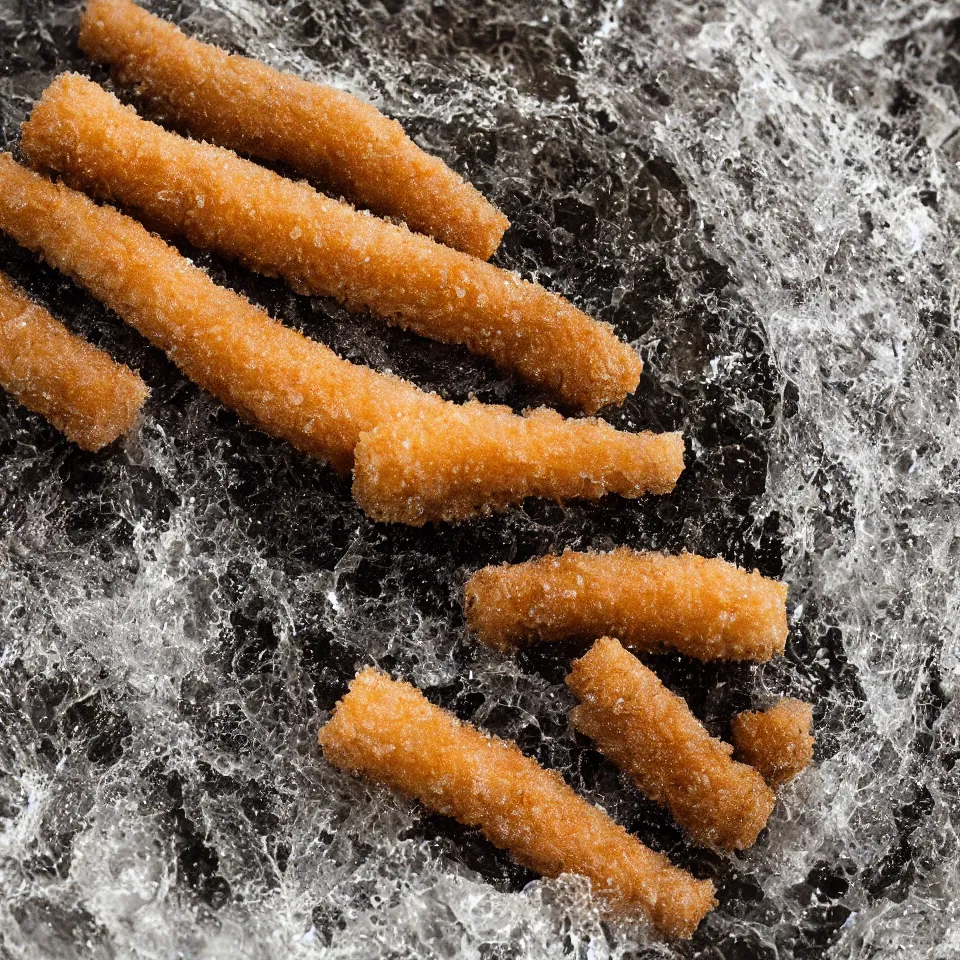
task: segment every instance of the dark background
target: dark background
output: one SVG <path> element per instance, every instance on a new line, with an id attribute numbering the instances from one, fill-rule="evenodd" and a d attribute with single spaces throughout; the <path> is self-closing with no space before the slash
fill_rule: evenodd
<path id="1" fill-rule="evenodd" d="M 951 569 L 960 550 L 957 455 L 956 203 L 960 9 L 950 4 L 501 3 L 204 1 L 150 5 L 206 38 L 370 98 L 498 203 L 514 223 L 495 261 L 562 293 L 639 345 L 647 362 L 639 392 L 608 419 L 628 429 L 684 430 L 688 466 L 673 496 L 562 507 L 541 502 L 472 524 L 414 530 L 371 524 L 350 501 L 348 481 L 245 425 L 179 375 L 170 362 L 69 282 L 1 238 L 0 265 L 70 326 L 141 371 L 153 391 L 140 431 L 96 457 L 73 449 L 41 419 L 0 396 L 0 950 L 12 956 L 592 957 L 654 955 L 686 957 L 958 956 L 957 591 Z M 483 564 L 616 544 L 717 555 L 790 582 L 791 635 L 785 658 L 763 666 L 702 664 L 664 655 L 648 662 L 725 739 L 734 712 L 791 693 L 814 702 L 818 765 L 786 789 L 756 849 L 735 857 L 695 849 L 569 726 L 563 677 L 576 648 L 542 647 L 512 661 L 476 647 L 464 631 L 459 598 L 466 576 Z M 576 882 L 540 883 L 473 832 L 345 777 L 322 763 L 315 732 L 359 666 L 370 662 L 420 685 L 433 701 L 518 743 L 654 847 L 718 885 L 720 906 L 688 945 L 653 945 L 642 931 L 601 919 Z M 183 247 L 216 278 L 351 359 L 397 372 L 449 398 L 506 402 L 519 409 L 542 400 L 461 349 L 433 344 Z M 0 118 L 7 148 L 47 82 L 66 68 L 107 80 L 76 49 L 76 4 L 0 0 Z"/>

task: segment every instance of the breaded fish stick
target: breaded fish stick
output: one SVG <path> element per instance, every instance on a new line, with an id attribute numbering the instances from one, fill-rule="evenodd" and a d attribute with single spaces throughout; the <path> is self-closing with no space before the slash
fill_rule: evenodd
<path id="1" fill-rule="evenodd" d="M 812 732 L 812 705 L 793 698 L 786 698 L 764 712 L 744 711 L 732 719 L 732 736 L 738 756 L 745 762 L 757 769 L 771 787 L 777 788 L 798 775 L 813 759 L 814 738 Z"/>
<path id="2" fill-rule="evenodd" d="M 43 416 L 69 439 L 84 450 L 96 452 L 130 430 L 135 423 L 149 390 L 137 374 L 73 333 L 33 301 L 0 272 L 0 385 L 29 409 Z"/>
<path id="3" fill-rule="evenodd" d="M 362 436 L 357 447 L 353 489 L 355 499 L 373 519 L 417 526 L 436 520 L 452 522 L 504 509 L 533 496 L 563 501 L 575 498 L 595 499 L 609 492 L 635 498 L 646 492 L 666 493 L 672 490 L 683 468 L 684 443 L 681 434 L 624 433 L 599 420 L 566 420 L 554 411 L 541 408 L 519 417 L 506 408 L 470 403 L 426 411 L 402 422 L 386 423 Z"/>
<path id="4" fill-rule="evenodd" d="M 715 904 L 713 885 L 673 866 L 666 857 L 649 849 L 603 813 L 576 794 L 556 772 L 545 770 L 511 743 L 487 735 L 427 701 L 418 690 L 370 668 L 360 672 L 318 737 L 327 761 L 421 801 L 433 810 L 480 830 L 495 846 L 509 851 L 519 862 L 548 878 L 572 872 L 589 878 L 594 890 L 622 907 L 645 914 L 662 934 L 688 938 Z"/>
<path id="5" fill-rule="evenodd" d="M 31 163 L 58 171 L 73 185 L 132 209 L 162 232 L 184 236 L 197 246 L 234 258 L 260 273 L 284 278 L 301 293 L 332 295 L 352 309 L 368 308 L 388 321 L 437 340 L 460 343 L 553 393 L 565 403 L 591 412 L 622 399 L 637 387 L 642 366 L 634 350 L 616 338 L 610 326 L 593 320 L 560 297 L 517 276 L 319 194 L 306 183 L 295 183 L 221 148 L 182 138 L 144 120 L 100 87 L 77 75 L 62 75 L 48 89 L 23 130 L 23 149 Z"/>
<path id="6" fill-rule="evenodd" d="M 0 154 L 0 229 L 71 277 L 168 355 L 189 378 L 266 432 L 287 440 L 301 451 L 326 460 L 341 471 L 349 471 L 359 434 L 392 417 L 409 416 L 423 405 L 444 406 L 444 402 L 403 381 L 342 360 L 325 347 L 280 324 L 240 296 L 214 283 L 206 274 L 134 220 L 18 165 L 9 154 Z"/>
<path id="7" fill-rule="evenodd" d="M 486 261 L 495 251 L 509 223 L 505 216 L 443 162 L 419 149 L 396 122 L 346 92 L 305 81 L 185 36 L 178 28 L 148 13 L 128 0 L 89 0 L 81 22 L 80 46 L 93 60 L 113 67 L 121 83 L 134 84 L 194 135 L 244 153 L 287 164 L 316 181 L 329 185 L 378 214 L 404 219 L 411 228 Z"/>
<path id="8" fill-rule="evenodd" d="M 615 636 L 627 646 L 651 652 L 669 648 L 698 659 L 765 660 L 783 652 L 787 634 L 786 585 L 740 569 L 723 561 L 685 553 L 677 556 L 619 548 L 607 554 L 568 552 L 519 564 L 485 567 L 472 576 L 465 589 L 465 609 L 468 625 L 484 643 L 503 651 L 528 640 L 592 639 L 605 635 Z"/>
<path id="9" fill-rule="evenodd" d="M 667 808 L 695 842 L 710 847 L 742 849 L 752 846 L 774 807 L 775 796 L 754 768 L 731 760 L 732 747 L 710 735 L 691 712 L 684 700 L 665 688 L 656 675 L 612 638 L 602 638 L 580 659 L 575 661 L 566 683 L 582 702 L 571 714 L 575 729 L 595 740 L 600 751 L 628 774 L 647 797 Z"/>

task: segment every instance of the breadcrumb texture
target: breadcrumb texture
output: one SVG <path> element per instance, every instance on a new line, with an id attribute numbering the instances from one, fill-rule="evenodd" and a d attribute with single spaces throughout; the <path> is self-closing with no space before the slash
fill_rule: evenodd
<path id="1" fill-rule="evenodd" d="M 673 555 L 619 548 L 608 553 L 570 552 L 521 563 L 485 567 L 473 575 L 465 588 L 465 610 L 469 627 L 483 643 L 505 650 L 525 641 L 591 640 L 604 635 L 616 636 L 628 647 L 650 652 L 670 649 L 701 660 L 767 660 L 784 651 L 787 634 L 787 586 L 719 559 L 710 559 L 688 553 Z"/>
<path id="2" fill-rule="evenodd" d="M 786 698 L 764 711 L 743 711 L 732 719 L 732 735 L 737 754 L 742 760 L 757 769 L 768 783 L 775 788 L 791 780 L 806 768 L 813 759 L 814 739 L 812 732 L 812 704 L 793 698 Z"/>
<path id="3" fill-rule="evenodd" d="M 32 164 L 57 171 L 76 187 L 135 210 L 161 232 L 185 236 L 193 244 L 235 259 L 257 272 L 286 279 L 298 292 L 333 296 L 353 310 L 367 309 L 390 322 L 439 341 L 461 343 L 551 393 L 567 405 L 590 412 L 620 402 L 637 388 L 643 366 L 635 350 L 618 339 L 610 325 L 593 320 L 561 297 L 513 274 L 320 194 L 306 183 L 294 182 L 219 147 L 182 138 L 144 119 L 96 84 L 76 74 L 64 74 L 48 88 L 23 129 L 23 151 Z"/>
<path id="4" fill-rule="evenodd" d="M 7 277 L 0 272 L 0 385 L 31 410 L 43 416 L 69 439 L 86 451 L 96 452 L 133 428 L 149 392 L 139 375 L 70 331 L 46 310 L 33 302 Z"/>
<path id="5" fill-rule="evenodd" d="M 507 408 L 471 403 L 426 411 L 406 420 L 387 423 L 362 436 L 357 447 L 353 489 L 354 497 L 375 520 L 419 526 L 432 521 L 453 522 L 506 509 L 530 497 L 550 498 L 558 502 L 579 498 L 596 499 L 610 493 L 634 498 L 647 493 L 670 493 L 683 469 L 684 442 L 681 434 L 626 433 L 600 420 L 567 419 L 544 407 L 518 417 Z"/>
<path id="6" fill-rule="evenodd" d="M 329 185 L 376 213 L 403 219 L 412 229 L 486 261 L 495 252 L 510 222 L 503 214 L 442 161 L 418 148 L 399 124 L 348 93 L 282 73 L 252 59 L 230 55 L 216 47 L 185 36 L 176 26 L 152 15 L 128 0 L 89 0 L 81 22 L 80 46 L 95 62 L 111 65 L 120 83 L 134 84 L 193 134 L 238 151 L 289 165 L 320 184 Z"/>
<path id="7" fill-rule="evenodd" d="M 361 433 L 390 417 L 407 416 L 422 406 L 443 406 L 443 402 L 408 383 L 338 358 L 332 351 L 277 322 L 241 296 L 214 283 L 206 274 L 137 222 L 111 208 L 99 206 L 85 196 L 18 165 L 9 154 L 0 154 L 0 229 L 81 284 L 171 358 L 184 374 L 253 424 L 345 472 L 351 468 L 354 448 Z"/>
<path id="8" fill-rule="evenodd" d="M 659 932 L 669 937 L 688 938 L 715 904 L 713 885 L 673 866 L 666 857 L 649 849 L 598 809 L 577 795 L 556 772 L 547 770 L 520 752 L 516 745 L 483 733 L 430 703 L 415 687 L 368 668 L 360 672 L 318 736 L 327 761 L 419 800 L 432 809 L 482 831 L 494 845 L 510 851 L 519 862 L 547 877 L 573 872 L 589 878 L 594 890 L 626 908 L 644 913 Z"/>
<path id="9" fill-rule="evenodd" d="M 585 656 L 575 661 L 566 683 L 582 702 L 571 714 L 575 728 L 595 741 L 601 752 L 629 774 L 646 797 L 666 807 L 694 841 L 704 846 L 743 850 L 753 845 L 773 810 L 775 796 L 754 768 L 731 759 L 732 747 L 709 734 L 682 698 L 667 689 L 653 672 L 622 647 L 616 639 L 602 637 Z"/>

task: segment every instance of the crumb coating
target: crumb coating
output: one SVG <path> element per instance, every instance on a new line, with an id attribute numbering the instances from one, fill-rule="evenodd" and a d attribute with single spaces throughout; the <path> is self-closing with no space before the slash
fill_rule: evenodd
<path id="1" fill-rule="evenodd" d="M 23 151 L 32 164 L 57 171 L 72 185 L 133 210 L 160 233 L 185 236 L 194 245 L 237 260 L 261 274 L 282 277 L 301 293 L 333 296 L 353 310 L 367 309 L 389 322 L 440 341 L 460 343 L 553 394 L 565 405 L 590 412 L 621 401 L 638 386 L 642 365 L 634 349 L 619 340 L 609 325 L 593 320 L 564 299 L 509 272 L 322 195 L 305 183 L 296 183 L 220 147 L 183 138 L 145 120 L 106 91 L 83 77 L 67 73 L 52 83 L 23 128 Z"/>
<path id="2" fill-rule="evenodd" d="M 742 760 L 757 769 L 767 782 L 775 788 L 796 777 L 813 759 L 814 739 L 812 732 L 812 705 L 794 698 L 786 698 L 765 711 L 744 711 L 732 719 L 732 735 L 737 754 Z"/>
<path id="3" fill-rule="evenodd" d="M 237 151 L 287 165 L 381 215 L 398 217 L 413 229 L 486 261 L 495 252 L 510 221 L 491 203 L 440 160 L 417 147 L 398 123 L 346 92 L 295 77 L 248 58 L 230 55 L 219 48 L 185 36 L 176 26 L 147 12 L 129 0 L 89 0 L 81 20 L 80 47 L 92 60 L 112 67 L 119 83 L 133 85 L 192 134 Z"/>
<path id="4" fill-rule="evenodd" d="M 561 502 L 576 498 L 596 499 L 610 492 L 630 497 L 671 491 L 683 469 L 683 440 L 680 434 L 625 433 L 600 420 L 565 419 L 553 410 L 541 408 L 519 417 L 507 408 L 473 403 L 426 411 L 405 421 L 385 424 L 362 436 L 357 448 L 353 490 L 355 499 L 374 519 L 417 526 L 433 521 L 453 522 L 509 508 L 529 497 L 545 497 Z"/>
<path id="5" fill-rule="evenodd" d="M 280 324 L 239 295 L 215 284 L 208 275 L 134 220 L 109 207 L 98 206 L 87 197 L 18 165 L 10 155 L 0 153 L 0 229 L 78 282 L 171 358 L 184 374 L 251 423 L 346 472 L 352 465 L 354 448 L 361 433 L 391 417 L 409 416 L 423 405 L 443 407 L 443 401 L 401 380 L 340 359 L 329 349 Z"/>
<path id="6" fill-rule="evenodd" d="M 643 794 L 668 809 L 697 844 L 728 849 L 744 849 L 753 845 L 768 819 L 775 802 L 774 794 L 753 767 L 731 760 L 732 747 L 709 734 L 681 697 L 668 690 L 654 673 L 611 638 L 601 638 L 585 656 L 575 661 L 566 683 L 582 702 L 571 714 L 575 728 L 595 741 L 601 752 L 631 776 Z"/>
<path id="7" fill-rule="evenodd" d="M 526 641 L 591 640 L 604 635 L 617 636 L 626 646 L 649 652 L 670 649 L 701 660 L 729 659 L 763 661 L 783 652 L 787 634 L 787 586 L 723 561 L 686 553 L 674 556 L 619 548 L 609 553 L 567 551 L 560 556 L 550 556 L 519 564 L 485 567 L 472 576 L 465 589 L 465 609 L 469 627 L 482 642 L 504 651 Z"/>
<path id="8" fill-rule="evenodd" d="M 40 306 L 34 303 L 7 277 L 0 272 L 0 385 L 30 410 L 43 416 L 72 442 L 87 451 L 96 452 L 131 430 L 150 391 L 137 374 L 69 330 Z"/>
<path id="9" fill-rule="evenodd" d="M 519 862 L 548 878 L 572 872 L 589 878 L 596 892 L 647 916 L 663 935 L 688 938 L 715 903 L 713 885 L 673 866 L 664 855 L 652 851 L 598 809 L 576 794 L 556 772 L 545 770 L 511 743 L 486 734 L 428 702 L 416 688 L 369 668 L 360 672 L 318 737 L 327 761 L 420 801 L 433 810 L 479 829 L 497 847 L 508 850 Z"/>

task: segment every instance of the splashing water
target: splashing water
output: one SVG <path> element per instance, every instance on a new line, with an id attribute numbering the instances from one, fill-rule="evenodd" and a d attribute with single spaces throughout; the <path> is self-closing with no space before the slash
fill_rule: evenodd
<path id="1" fill-rule="evenodd" d="M 40 419 L 0 397 L 0 955 L 15 957 L 442 957 L 953 958 L 960 955 L 960 593 L 952 567 L 960 558 L 957 227 L 960 148 L 960 7 L 930 0 L 682 2 L 342 0 L 158 0 L 151 8 L 208 39 L 369 98 L 494 199 L 515 223 L 496 261 L 561 292 L 641 346 L 647 364 L 639 393 L 609 419 L 625 428 L 684 429 L 690 464 L 674 496 L 559 508 L 544 503 L 460 527 L 420 531 L 374 526 L 350 503 L 348 483 L 249 428 L 182 379 L 164 358 L 68 282 L 3 240 L 0 263 L 61 319 L 143 373 L 153 391 L 142 430 L 99 457 L 72 449 Z M 782 792 L 769 828 L 749 853 L 727 857 L 695 849 L 568 725 L 567 648 L 536 649 L 513 660 L 479 649 L 465 634 L 458 601 L 465 577 L 480 564 L 614 544 L 721 555 L 790 582 L 791 635 L 786 658 L 763 666 L 694 664 L 672 656 L 649 660 L 718 735 L 736 711 L 788 692 L 813 700 L 819 737 L 817 765 Z M 460 716 L 517 741 L 649 843 L 719 885 L 721 905 L 690 943 L 669 946 L 600 916 L 580 880 L 538 881 L 474 833 L 328 768 L 315 745 L 316 730 L 359 665 L 372 662 L 411 680 Z M 183 248 L 216 277 L 349 358 L 400 373 L 453 399 L 478 398 L 521 406 L 541 400 L 461 349 L 431 344 Z M 76 2 L 0 0 L 0 129 L 8 148 L 45 84 L 67 67 L 104 79 L 76 50 Z"/>

